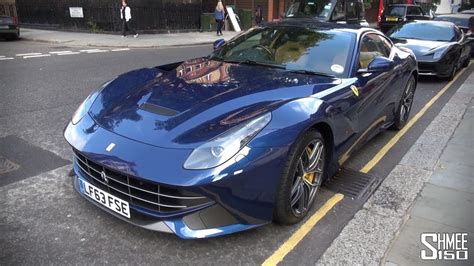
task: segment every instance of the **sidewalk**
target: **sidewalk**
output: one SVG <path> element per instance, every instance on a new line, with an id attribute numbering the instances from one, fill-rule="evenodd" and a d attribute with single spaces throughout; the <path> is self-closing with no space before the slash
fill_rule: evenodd
<path id="1" fill-rule="evenodd" d="M 468 232 L 467 245 L 471 261 L 464 265 L 474 265 L 474 161 L 474 102 L 472 98 L 474 91 L 474 79 L 471 73 L 470 81 L 465 83 L 458 92 L 458 96 L 450 102 L 462 105 L 466 105 L 467 109 L 462 119 L 441 155 L 433 174 L 423 189 L 408 215 L 408 219 L 390 248 L 386 258 L 386 264 L 404 265 L 427 264 L 430 262 L 420 260 L 420 251 L 424 249 L 429 250 L 420 241 L 421 233 L 432 232 L 438 233 L 449 232 Z"/>
<path id="2" fill-rule="evenodd" d="M 321 265 L 347 264 L 354 265 L 426 265 L 439 264 L 474 265 L 474 72 L 469 77 L 453 96 L 385 180 L 338 236 L 317 263 Z M 421 261 L 421 250 L 427 250 L 428 256 L 433 253 L 421 243 L 421 233 L 449 233 L 447 232 L 468 233 L 467 242 L 469 261 Z M 468 71 L 472 71 L 472 65 Z M 429 237 L 429 242 L 433 243 Z"/>
<path id="3" fill-rule="evenodd" d="M 128 35 L 127 38 L 123 38 L 119 35 L 109 34 L 72 32 L 44 30 L 21 28 L 21 38 L 25 40 L 62 44 L 70 46 L 112 47 L 147 48 L 178 46 L 188 46 L 204 44 L 212 44 L 215 40 L 223 38 L 227 41 L 239 33 L 231 31 L 225 31 L 223 36 L 216 36 L 216 32 L 195 32 L 183 33 L 161 34 L 147 34 L 139 35 L 138 39 Z"/>

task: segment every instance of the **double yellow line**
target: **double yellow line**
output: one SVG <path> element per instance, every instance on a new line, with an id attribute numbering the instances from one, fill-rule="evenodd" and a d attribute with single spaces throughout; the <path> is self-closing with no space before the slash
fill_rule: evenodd
<path id="1" fill-rule="evenodd" d="M 336 193 L 294 233 L 269 257 L 261 264 L 265 266 L 276 265 L 284 259 L 287 254 L 293 250 L 296 246 L 311 230 L 334 206 L 344 198 L 344 195 Z M 390 139 L 368 163 L 361 168 L 360 172 L 367 173 L 373 168 L 406 133 L 427 111 L 451 86 L 471 65 L 470 63 L 469 66 L 460 71 L 456 77 L 456 78 L 449 82 L 429 101 L 422 108 L 400 131 Z"/>

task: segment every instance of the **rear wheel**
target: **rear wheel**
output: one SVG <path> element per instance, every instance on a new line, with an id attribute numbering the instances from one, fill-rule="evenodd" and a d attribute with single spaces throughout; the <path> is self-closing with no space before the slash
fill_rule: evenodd
<path id="1" fill-rule="evenodd" d="M 400 101 L 399 107 L 395 115 L 394 123 L 392 127 L 393 129 L 398 130 L 402 129 L 405 125 L 407 123 L 412 106 L 413 102 L 413 100 L 416 88 L 416 81 L 414 76 L 411 76 L 405 88 Z"/>
<path id="2" fill-rule="evenodd" d="M 326 172 L 326 151 L 325 142 L 321 134 L 315 130 L 309 130 L 302 138 L 290 153 L 277 193 L 274 214 L 274 221 L 279 223 L 288 224 L 293 224 L 302 220 L 307 214 L 313 204 L 323 180 Z"/>

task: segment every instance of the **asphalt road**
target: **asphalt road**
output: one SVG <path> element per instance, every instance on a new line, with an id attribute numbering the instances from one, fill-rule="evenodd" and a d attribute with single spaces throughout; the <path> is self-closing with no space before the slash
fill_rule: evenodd
<path id="1" fill-rule="evenodd" d="M 115 51 L 105 48 L 93 51 L 85 51 L 91 48 L 68 47 L 42 43 L 0 41 L 0 148 L 0 159 L 8 159 L 15 170 L 0 175 L 0 264 L 50 264 L 130 263 L 137 264 L 217 264 L 232 263 L 259 264 L 263 262 L 298 229 L 300 225 L 288 226 L 268 225 L 249 231 L 218 238 L 187 241 L 182 240 L 173 235 L 149 231 L 135 227 L 110 216 L 90 204 L 73 191 L 70 178 L 67 174 L 71 168 L 71 151 L 62 136 L 62 130 L 81 101 L 95 88 L 119 74 L 129 70 L 173 62 L 208 54 L 212 47 L 205 46 L 159 49 L 138 49 Z M 362 204 L 364 199 L 358 200 L 347 197 L 319 222 L 311 231 L 283 260 L 283 264 L 307 264 L 314 263 Z M 369 173 L 375 178 L 382 180 L 410 147 L 471 70 L 472 66 L 427 112 Z M 368 162 L 396 132 L 388 131 L 377 136 L 348 160 L 343 167 L 357 171 Z M 434 79 L 422 79 L 417 89 L 412 115 L 419 111 L 447 82 Z M 336 193 L 324 187 L 312 211 L 314 212 Z"/>

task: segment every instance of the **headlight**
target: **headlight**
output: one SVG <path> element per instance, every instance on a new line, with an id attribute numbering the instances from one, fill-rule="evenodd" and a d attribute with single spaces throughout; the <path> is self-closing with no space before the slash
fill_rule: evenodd
<path id="1" fill-rule="evenodd" d="M 436 60 L 440 59 L 443 55 L 445 51 L 444 49 L 442 50 L 436 51 L 433 55 L 433 59 Z"/>
<path id="2" fill-rule="evenodd" d="M 193 150 L 192 152 L 184 164 L 184 168 L 189 169 L 206 169 L 215 167 L 220 165 L 228 160 L 238 153 L 241 149 L 247 145 L 249 141 L 253 139 L 271 120 L 271 113 L 266 113 L 266 114 L 242 124 L 235 127 L 225 132 L 206 143 Z"/>
<path id="3" fill-rule="evenodd" d="M 73 115 L 71 120 L 74 125 L 78 123 L 85 115 L 90 109 L 92 105 L 97 97 L 100 91 L 110 83 L 112 81 L 108 81 L 90 94 L 80 105 Z"/>

